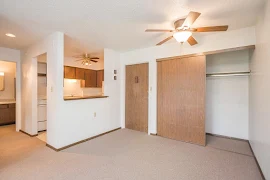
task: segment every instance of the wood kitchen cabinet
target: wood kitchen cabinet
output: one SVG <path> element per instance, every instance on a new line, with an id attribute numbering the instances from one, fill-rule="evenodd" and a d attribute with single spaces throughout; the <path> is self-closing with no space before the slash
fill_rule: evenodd
<path id="1" fill-rule="evenodd" d="M 0 125 L 6 125 L 15 123 L 16 119 L 16 115 L 15 104 L 1 104 L 0 107 Z"/>
<path id="2" fill-rule="evenodd" d="M 97 87 L 101 88 L 102 86 L 102 81 L 104 81 L 104 70 L 94 70 L 81 68 L 66 66 L 64 66 L 64 78 L 71 79 L 75 79 L 84 80 L 82 81 L 81 82 L 81 87 Z"/>
<path id="3" fill-rule="evenodd" d="M 85 83 L 84 87 L 97 87 L 97 71 L 88 69 L 85 69 Z"/>
<path id="4" fill-rule="evenodd" d="M 71 79 L 76 79 L 76 68 L 75 67 L 65 66 L 64 67 L 64 78 Z"/>
<path id="5" fill-rule="evenodd" d="M 100 87 L 101 89 L 102 85 L 102 81 L 104 81 L 104 70 L 98 70 L 97 73 L 97 87 Z"/>
<path id="6" fill-rule="evenodd" d="M 75 74 L 76 78 L 74 79 L 80 79 L 84 80 L 85 78 L 85 69 L 81 68 L 75 68 L 76 70 L 75 69 Z"/>

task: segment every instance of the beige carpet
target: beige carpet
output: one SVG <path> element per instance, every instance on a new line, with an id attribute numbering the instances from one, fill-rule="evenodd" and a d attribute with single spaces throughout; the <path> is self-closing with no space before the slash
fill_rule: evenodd
<path id="1" fill-rule="evenodd" d="M 248 152 L 236 146 L 232 148 L 225 147 L 230 150 L 220 150 L 220 144 L 216 142 L 210 146 L 204 147 L 176 141 L 154 136 L 148 136 L 147 134 L 125 129 L 114 132 L 67 149 L 61 152 L 55 152 L 45 146 L 45 143 L 36 138 L 31 138 L 21 133 L 16 133 L 13 126 L 7 127 L 0 127 L 0 178 L 5 180 L 14 179 L 26 180 L 33 179 L 66 179 L 109 180 L 212 180 L 258 180 L 262 179 L 253 157 L 245 154 L 230 152 L 235 150 L 243 152 Z M 214 147 L 215 143 L 219 147 Z"/>
<path id="2" fill-rule="evenodd" d="M 45 131 L 41 132 L 39 132 L 37 138 L 46 143 L 47 141 L 47 132 Z"/>
<path id="3" fill-rule="evenodd" d="M 222 150 L 233 152 L 245 155 L 252 156 L 253 156 L 253 154 L 248 143 L 248 142 L 231 139 L 217 137 L 215 136 L 207 135 L 207 146 L 210 147 L 216 148 Z"/>

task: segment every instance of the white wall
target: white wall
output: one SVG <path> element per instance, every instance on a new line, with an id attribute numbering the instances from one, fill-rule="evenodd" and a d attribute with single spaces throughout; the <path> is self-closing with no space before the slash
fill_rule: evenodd
<path id="1" fill-rule="evenodd" d="M 6 48 L 0 47 L 0 60 L 12 62 L 16 62 L 16 131 L 19 131 L 21 128 L 21 54 L 19 50 L 17 50 Z"/>
<path id="2" fill-rule="evenodd" d="M 105 95 L 109 96 L 108 98 L 96 99 L 91 99 L 68 101 L 64 101 L 63 80 L 64 54 L 64 33 L 56 32 L 30 48 L 24 53 L 23 66 L 23 93 L 24 97 L 23 102 L 24 107 L 23 120 L 23 127 L 25 131 L 31 134 L 37 133 L 37 125 L 36 121 L 37 117 L 37 68 L 37 56 L 46 52 L 47 54 L 47 143 L 56 148 L 59 148 L 105 132 L 116 128 L 120 127 L 120 111 L 118 107 L 120 106 L 120 81 L 113 81 L 113 69 L 119 70 L 120 54 L 111 50 L 107 49 L 104 50 L 105 85 Z M 96 111 L 96 117 L 93 116 Z"/>
<path id="3" fill-rule="evenodd" d="M 61 109 L 58 113 L 59 116 L 58 125 L 53 128 L 58 129 L 56 140 L 52 145 L 57 148 L 61 148 L 62 147 L 87 138 L 97 135 L 116 128 L 120 128 L 120 80 L 113 80 L 113 69 L 119 70 L 120 54 L 108 49 L 104 49 L 104 67 L 105 71 L 104 73 L 105 77 L 104 92 L 105 95 L 109 96 L 108 98 L 96 99 L 91 99 L 71 101 L 64 101 L 63 98 L 58 105 Z M 63 92 L 58 95 L 63 97 Z M 96 112 L 96 117 L 94 117 L 94 112 Z"/>
<path id="4" fill-rule="evenodd" d="M 186 44 L 182 45 L 178 43 L 174 43 L 142 49 L 124 53 L 121 54 L 121 92 L 121 123 L 122 127 L 125 127 L 125 65 L 142 63 L 147 62 L 149 63 L 149 117 L 148 133 L 156 133 L 156 125 L 157 119 L 156 115 L 157 95 L 156 90 L 157 92 L 156 83 L 157 85 L 156 59 L 161 58 L 183 55 L 204 52 L 224 49 L 237 47 L 250 45 L 254 45 L 256 41 L 255 35 L 255 31 L 254 27 L 249 27 L 251 28 L 246 28 L 227 32 L 217 33 L 210 35 L 206 35 L 201 38 L 197 38 L 199 44 L 193 47 Z"/>
<path id="5" fill-rule="evenodd" d="M 231 76 L 229 77 L 207 77 L 206 86 L 206 132 L 209 133 L 244 139 L 248 139 L 248 127 L 249 121 L 248 117 L 249 111 L 249 76 Z M 206 57 L 206 65 L 207 73 L 237 72 L 245 72 L 249 71 L 249 50 L 240 51 L 232 52 L 210 55 Z"/>
<path id="6" fill-rule="evenodd" d="M 269 36 L 270 28 L 270 1 L 268 0 L 264 10 L 261 15 L 258 22 L 256 29 L 257 42 L 256 47 L 251 62 L 251 68 L 252 74 L 250 78 L 250 121 L 249 136 L 252 148 L 263 172 L 266 179 L 270 179 L 270 119 L 269 121 L 270 113 L 270 70 L 269 72 L 270 64 L 270 34 Z"/>
<path id="7" fill-rule="evenodd" d="M 0 59 L 0 72 L 4 72 L 4 90 L 2 91 L 0 91 L 0 99 L 7 99 L 14 100 L 15 98 L 15 87 L 16 69 L 16 63 L 12 62 L 2 61 Z"/>
<path id="8" fill-rule="evenodd" d="M 60 97 L 59 92 L 63 92 L 63 80 L 59 78 L 63 77 L 63 64 L 64 42 L 64 37 L 63 33 L 57 32 L 47 37 L 38 43 L 30 47 L 23 52 L 22 53 L 22 106 L 22 130 L 32 135 L 37 134 L 37 97 L 38 93 L 37 80 L 37 56 L 42 54 L 47 53 L 47 69 L 51 70 L 47 72 L 47 77 L 47 143 L 53 142 L 53 143 L 57 142 L 57 138 L 54 138 L 60 130 L 56 128 L 58 124 L 58 112 L 60 111 L 59 102 L 63 100 L 63 97 Z"/>

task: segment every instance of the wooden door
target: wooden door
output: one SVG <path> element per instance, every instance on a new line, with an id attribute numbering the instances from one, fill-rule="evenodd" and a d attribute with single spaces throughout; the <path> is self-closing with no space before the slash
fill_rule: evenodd
<path id="1" fill-rule="evenodd" d="M 85 87 L 97 87 L 97 78 L 96 80 L 97 76 L 96 72 L 97 71 L 88 69 L 86 70 L 85 71 Z"/>
<path id="2" fill-rule="evenodd" d="M 77 78 L 76 77 L 76 68 L 74 67 L 64 66 L 64 78 L 73 79 Z"/>
<path id="3" fill-rule="evenodd" d="M 178 59 L 157 62 L 157 83 L 158 81 L 157 90 L 158 105 L 157 112 L 158 117 L 157 128 L 158 135 L 169 138 L 197 144 L 205 146 L 205 103 L 206 63 L 205 56 L 195 56 L 180 59 Z"/>
<path id="4" fill-rule="evenodd" d="M 143 132 L 148 132 L 148 63 L 143 64 L 131 65 L 126 66 L 126 87 L 125 106 L 126 104 L 125 111 L 125 124 L 126 128 Z"/>
<path id="5" fill-rule="evenodd" d="M 104 70 L 98 70 L 97 73 L 97 87 L 102 87 L 102 81 L 104 81 Z"/>

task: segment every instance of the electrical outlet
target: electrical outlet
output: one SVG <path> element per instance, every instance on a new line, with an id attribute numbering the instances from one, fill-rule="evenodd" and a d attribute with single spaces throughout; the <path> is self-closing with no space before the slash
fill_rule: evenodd
<path id="1" fill-rule="evenodd" d="M 94 112 L 94 117 L 96 117 L 96 112 Z"/>

